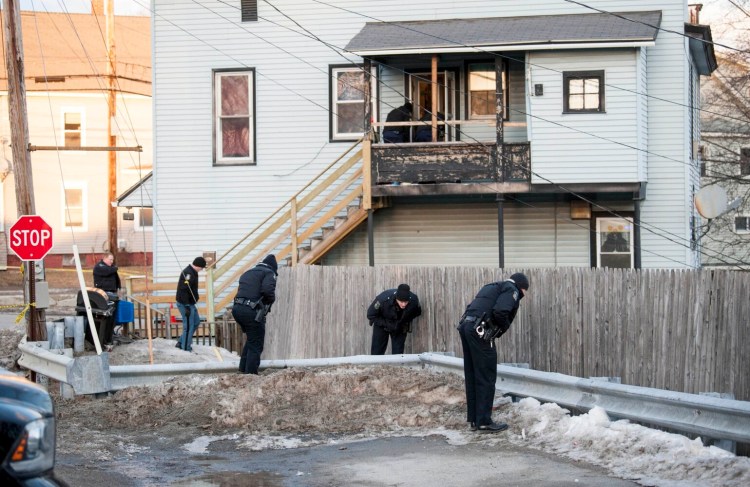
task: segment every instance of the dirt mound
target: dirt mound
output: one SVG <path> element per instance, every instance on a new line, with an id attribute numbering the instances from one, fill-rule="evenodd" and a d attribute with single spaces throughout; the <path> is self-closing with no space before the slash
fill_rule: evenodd
<path id="1" fill-rule="evenodd" d="M 59 415 L 67 421 L 84 423 L 91 427 L 121 427 L 129 431 L 149 430 L 163 426 L 197 427 L 214 431 L 235 430 L 240 429 L 250 433 L 355 433 L 415 427 L 464 427 L 465 408 L 463 382 L 456 375 L 386 366 L 361 367 L 343 366 L 329 369 L 313 369 L 299 368 L 270 371 L 258 376 L 231 374 L 209 377 L 196 375 L 176 378 L 158 386 L 128 388 L 102 400 L 79 398 L 58 404 Z"/>
<path id="2" fill-rule="evenodd" d="M 19 370 L 16 364 L 21 355 L 20 351 L 18 349 L 18 345 L 25 333 L 25 330 L 21 327 L 10 329 L 0 329 L 0 368 L 4 368 L 14 372 Z"/>

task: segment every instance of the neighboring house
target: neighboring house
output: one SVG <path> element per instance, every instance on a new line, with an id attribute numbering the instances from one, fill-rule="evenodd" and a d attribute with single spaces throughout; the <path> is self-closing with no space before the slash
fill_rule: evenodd
<path id="1" fill-rule="evenodd" d="M 34 146 L 60 146 L 70 150 L 39 150 L 30 152 L 36 212 L 53 227 L 54 247 L 45 260 L 47 266 L 73 265 L 72 246 L 76 243 L 85 265 L 92 265 L 110 248 L 108 226 L 108 151 L 83 151 L 87 147 L 107 147 L 108 97 L 107 54 L 104 17 L 85 14 L 49 13 L 26 11 L 21 13 L 30 144 Z M 115 20 L 116 77 L 117 99 L 113 131 L 119 147 L 143 146 L 142 152 L 117 152 L 117 195 L 144 177 L 152 168 L 150 18 L 117 16 Z M 117 250 L 119 265 L 149 261 L 152 241 L 151 208 L 118 209 L 117 227 L 118 241 L 111 245 Z M 2 230 L 7 231 L 17 218 L 8 114 L 7 77 L 4 62 L 0 74 L 0 132 L 4 153 L 2 189 Z M 8 264 L 18 265 L 18 258 L 4 244 L 0 253 L 8 254 Z M 123 220 L 125 213 L 133 214 L 133 220 Z"/>
<path id="2" fill-rule="evenodd" d="M 750 101 L 750 65 L 744 60 L 719 55 L 720 66 L 701 87 L 703 111 L 701 115 L 702 131 L 701 135 L 703 164 L 702 186 L 719 185 L 726 191 L 729 201 L 740 198 L 740 206 L 713 220 L 704 222 L 704 235 L 702 240 L 705 252 L 704 265 L 708 267 L 742 268 L 750 269 Z"/>
<path id="3" fill-rule="evenodd" d="M 373 128 L 375 143 L 361 146 L 372 166 L 370 223 L 360 225 L 324 255 L 308 260 L 331 265 L 405 264 L 527 267 L 596 266 L 648 268 L 693 268 L 700 265 L 693 194 L 699 189 L 698 132 L 697 105 L 700 75 L 708 75 L 716 67 L 709 27 L 690 24 L 686 0 L 639 1 L 591 0 L 584 3 L 614 14 L 602 13 L 570 2 L 546 0 L 412 1 L 230 1 L 154 0 L 155 207 L 161 223 L 154 238 L 155 275 L 171 276 L 202 251 L 224 252 L 307 183 L 312 176 Z M 437 129 L 446 118 L 445 140 L 424 143 L 380 144 L 386 114 L 411 99 L 414 121 L 427 114 L 426 122 L 414 122 L 411 138 L 421 123 Z M 277 251 L 289 256 L 288 244 Z"/>

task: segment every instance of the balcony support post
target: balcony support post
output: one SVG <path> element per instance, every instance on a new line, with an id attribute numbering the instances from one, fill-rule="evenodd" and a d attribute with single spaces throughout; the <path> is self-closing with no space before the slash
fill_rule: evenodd
<path id="1" fill-rule="evenodd" d="M 502 81 L 503 79 L 503 60 L 498 55 L 495 59 L 496 93 L 496 156 L 496 165 L 498 182 L 504 181 L 505 177 L 505 167 L 506 163 L 503 157 L 504 127 L 504 98 Z"/>
<path id="2" fill-rule="evenodd" d="M 499 268 L 505 268 L 504 255 L 504 197 L 502 194 L 498 194 L 497 197 L 498 219 L 498 241 L 499 263 Z"/>

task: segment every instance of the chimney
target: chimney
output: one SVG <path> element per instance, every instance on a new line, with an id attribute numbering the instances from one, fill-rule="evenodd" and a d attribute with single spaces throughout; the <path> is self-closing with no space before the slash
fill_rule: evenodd
<path id="1" fill-rule="evenodd" d="M 104 1 L 106 0 L 92 0 L 91 3 L 91 14 L 94 15 L 98 15 L 102 16 L 105 14 L 104 5 Z"/>
<path id="2" fill-rule="evenodd" d="M 703 7 L 703 4 L 688 4 L 689 12 L 689 23 L 695 25 L 700 25 L 699 14 Z"/>

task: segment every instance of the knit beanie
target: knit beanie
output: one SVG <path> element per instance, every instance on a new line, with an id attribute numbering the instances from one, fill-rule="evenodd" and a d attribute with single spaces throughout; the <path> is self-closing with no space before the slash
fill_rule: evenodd
<path id="1" fill-rule="evenodd" d="M 510 279 L 514 281 L 516 285 L 519 289 L 528 290 L 529 288 L 529 281 L 526 275 L 522 273 L 516 273 L 512 275 L 511 274 Z"/>
<path id="2" fill-rule="evenodd" d="M 203 269 L 207 266 L 206 260 L 202 257 L 196 257 L 193 262 L 192 265 L 199 268 Z"/>
<path id="3" fill-rule="evenodd" d="M 398 287 L 396 294 L 396 299 L 402 301 L 409 301 L 410 299 L 411 294 L 410 292 L 410 288 L 408 284 L 400 284 Z"/>
<path id="4" fill-rule="evenodd" d="M 264 258 L 262 262 L 272 269 L 274 273 L 278 273 L 278 265 L 275 256 L 276 255 L 270 254 Z"/>

